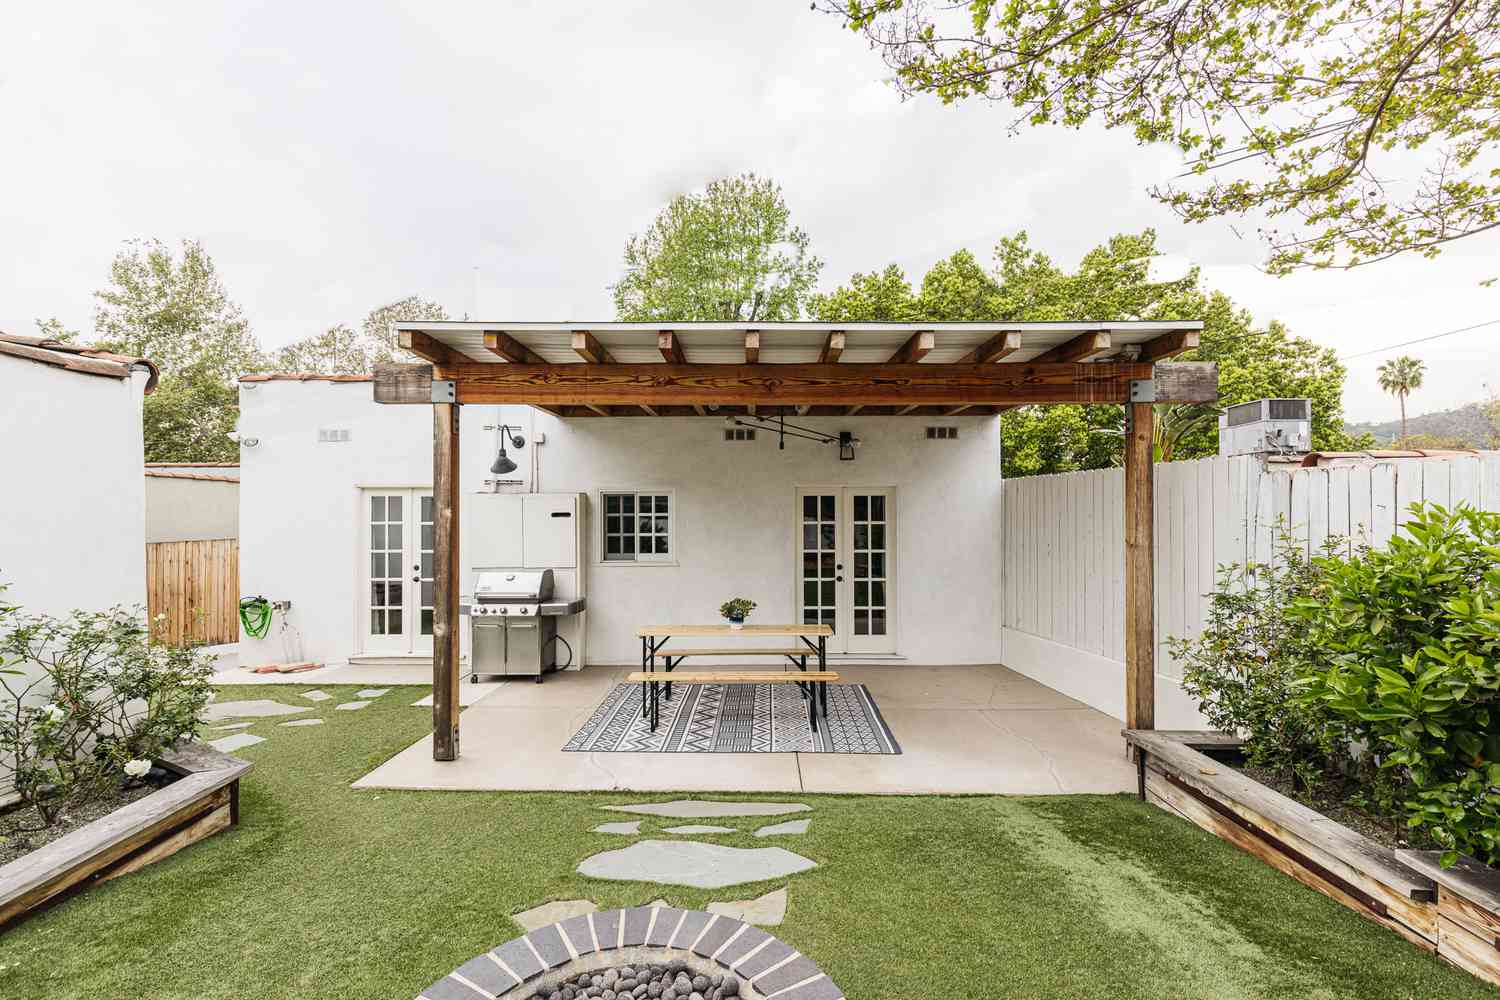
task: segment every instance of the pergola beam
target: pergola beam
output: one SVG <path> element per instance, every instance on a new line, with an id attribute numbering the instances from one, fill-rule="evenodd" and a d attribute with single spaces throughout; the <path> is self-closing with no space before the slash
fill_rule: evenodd
<path id="1" fill-rule="evenodd" d="M 446 345 L 419 331 L 400 331 L 398 335 L 398 344 L 406 351 L 431 363 L 439 368 L 448 368 L 459 360 L 457 354 Z"/>
<path id="2" fill-rule="evenodd" d="M 657 344 L 659 352 L 666 363 L 671 364 L 683 364 L 687 363 L 683 349 L 680 342 L 672 331 L 659 331 L 657 338 Z"/>
<path id="3" fill-rule="evenodd" d="M 1018 331 L 1008 331 L 997 334 L 968 352 L 959 359 L 958 363 L 990 363 L 999 361 L 1020 349 L 1022 345 L 1022 334 Z"/>
<path id="4" fill-rule="evenodd" d="M 434 536 L 433 577 L 434 595 L 432 667 L 433 675 L 433 758 L 439 761 L 453 761 L 459 756 L 460 622 L 459 608 L 461 572 L 458 563 L 460 556 L 459 510 L 460 444 L 459 404 L 437 403 L 433 405 L 433 466 Z"/>
<path id="5" fill-rule="evenodd" d="M 546 364 L 545 360 L 511 336 L 502 332 L 484 332 L 483 337 L 484 345 L 487 350 L 509 362 L 519 364 Z"/>
<path id="6" fill-rule="evenodd" d="M 744 333 L 743 341 L 745 362 L 748 366 L 758 363 L 761 340 L 760 332 L 751 330 Z"/>
<path id="7" fill-rule="evenodd" d="M 1154 574 L 1154 405 L 1150 403 L 1127 403 L 1126 408 L 1126 432 L 1124 446 L 1125 635 L 1125 726 L 1130 729 L 1154 729 L 1155 687 Z"/>
<path id="8" fill-rule="evenodd" d="M 1106 332 L 1085 332 L 1029 361 L 1030 364 L 1071 363 L 1081 363 L 1106 353 L 1111 349 L 1111 335 Z"/>
<path id="9" fill-rule="evenodd" d="M 935 334 L 930 331 L 920 331 L 911 335 L 891 357 L 888 363 L 893 364 L 914 364 L 931 352 L 935 345 Z"/>
<path id="10" fill-rule="evenodd" d="M 1201 336 L 1198 331 L 1180 331 L 1159 336 L 1148 341 L 1142 347 L 1137 360 L 1149 362 L 1160 361 L 1199 347 Z"/>

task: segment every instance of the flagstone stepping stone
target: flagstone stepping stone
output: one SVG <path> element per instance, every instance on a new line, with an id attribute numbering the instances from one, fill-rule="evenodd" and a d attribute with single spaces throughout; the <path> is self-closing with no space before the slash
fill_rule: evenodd
<path id="1" fill-rule="evenodd" d="M 778 878 L 818 867 L 812 860 L 781 848 L 738 848 L 696 841 L 642 840 L 622 849 L 596 854 L 579 863 L 577 871 L 585 876 L 618 881 L 642 881 L 702 888 L 717 888 Z"/>
<path id="2" fill-rule="evenodd" d="M 257 700 L 209 703 L 205 711 L 205 720 L 212 721 L 233 718 L 254 718 L 298 714 L 312 710 L 311 708 L 288 705 L 277 701 L 261 699 Z"/>
<path id="3" fill-rule="evenodd" d="M 302 697 L 310 701 L 319 702 L 330 700 L 332 696 L 320 690 L 314 690 L 302 693 Z"/>
<path id="4" fill-rule="evenodd" d="M 358 710 L 366 707 L 372 703 L 367 700 L 357 700 L 341 703 L 335 706 L 335 710 Z"/>
<path id="5" fill-rule="evenodd" d="M 316 726 L 324 724 L 324 720 L 319 718 L 309 718 L 289 721 L 278 724 L 281 727 L 299 727 Z"/>
<path id="6" fill-rule="evenodd" d="M 256 724 L 253 722 L 241 722 L 217 727 L 213 727 L 214 731 L 222 732 L 226 732 L 248 728 Z"/>
<path id="7" fill-rule="evenodd" d="M 364 689 L 357 692 L 357 696 L 363 699 L 376 698 L 388 693 L 390 688 L 384 689 Z"/>
<path id="8" fill-rule="evenodd" d="M 788 892 L 786 888 L 782 888 L 752 900 L 708 903 L 707 912 L 718 914 L 752 924 L 764 926 L 777 926 L 784 920 L 788 901 Z"/>
<path id="9" fill-rule="evenodd" d="M 755 832 L 755 837 L 763 837 L 783 835 L 805 834 L 810 826 L 811 819 L 803 819 L 783 822 L 759 828 Z"/>
<path id="10" fill-rule="evenodd" d="M 594 828 L 591 832 L 630 835 L 635 835 L 639 833 L 642 820 L 627 822 L 615 822 L 602 824 Z"/>
<path id="11" fill-rule="evenodd" d="M 512 915 L 512 919 L 527 932 L 535 931 L 550 924 L 559 923 L 571 917 L 580 916 L 597 911 L 598 907 L 593 901 L 583 899 L 550 902 Z"/>
<path id="12" fill-rule="evenodd" d="M 674 834 L 684 835 L 699 834 L 716 834 L 736 832 L 734 828 L 710 825 L 685 825 L 665 828 L 664 832 Z"/>
<path id="13" fill-rule="evenodd" d="M 676 800 L 671 802 L 605 806 L 601 808 L 613 811 L 673 818 L 709 818 L 751 816 L 773 816 L 808 811 L 812 808 L 804 804 L 764 802 L 734 802 L 691 800 Z"/>
<path id="14" fill-rule="evenodd" d="M 230 753 L 238 749 L 254 745 L 265 741 L 264 737 L 246 733 L 237 733 L 217 740 L 209 741 L 208 745 L 223 753 Z"/>
<path id="15" fill-rule="evenodd" d="M 659 898 L 649 903 L 645 904 L 650 907 L 665 908 L 669 908 L 671 904 L 667 900 Z"/>

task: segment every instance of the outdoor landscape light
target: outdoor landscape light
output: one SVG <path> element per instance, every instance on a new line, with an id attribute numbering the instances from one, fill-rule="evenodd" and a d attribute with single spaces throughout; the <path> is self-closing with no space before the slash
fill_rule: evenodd
<path id="1" fill-rule="evenodd" d="M 502 475 L 514 472 L 517 468 L 517 464 L 507 456 L 505 446 L 507 437 L 509 437 L 511 445 L 518 450 L 525 446 L 525 438 L 518 433 L 512 433 L 508 425 L 501 425 L 499 429 L 501 433 L 499 450 L 496 459 L 489 469 L 493 474 Z"/>

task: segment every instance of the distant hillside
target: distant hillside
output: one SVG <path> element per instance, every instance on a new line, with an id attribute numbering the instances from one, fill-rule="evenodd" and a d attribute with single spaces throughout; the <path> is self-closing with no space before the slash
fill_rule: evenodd
<path id="1" fill-rule="evenodd" d="M 1465 446 L 1478 448 L 1491 447 L 1494 430 L 1480 403 L 1473 403 L 1451 410 L 1411 416 L 1407 420 L 1408 433 L 1414 437 L 1420 435 L 1445 441 L 1452 440 Z M 1346 429 L 1352 434 L 1370 433 L 1382 445 L 1392 444 L 1400 435 L 1400 418 L 1385 422 L 1347 424 Z"/>

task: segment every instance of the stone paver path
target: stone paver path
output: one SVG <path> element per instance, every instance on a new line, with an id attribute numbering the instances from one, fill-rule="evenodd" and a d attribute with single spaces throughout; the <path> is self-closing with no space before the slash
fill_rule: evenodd
<path id="1" fill-rule="evenodd" d="M 209 741 L 209 745 L 220 752 L 227 753 L 265 741 L 264 737 L 246 733 L 237 733 L 217 740 Z"/>
<path id="2" fill-rule="evenodd" d="M 680 835 L 713 834 L 731 833 L 736 832 L 734 828 L 720 826 L 696 824 L 671 827 L 663 829 L 665 833 Z"/>
<path id="3" fill-rule="evenodd" d="M 302 693 L 302 697 L 310 701 L 319 702 L 330 700 L 332 696 L 320 690 L 315 690 Z"/>
<path id="4" fill-rule="evenodd" d="M 257 723 L 252 722 L 243 722 L 214 727 L 214 731 L 219 732 L 227 732 L 249 728 Z"/>
<path id="5" fill-rule="evenodd" d="M 319 718 L 312 718 L 308 719 L 302 719 L 285 722 L 278 724 L 281 727 L 301 727 L 316 726 L 324 724 L 324 720 Z"/>
<path id="6" fill-rule="evenodd" d="M 597 912 L 598 908 L 594 901 L 583 899 L 550 902 L 513 915 L 512 919 L 527 932 L 533 931 L 550 924 L 559 923 L 569 918 Z"/>
<path id="7" fill-rule="evenodd" d="M 593 828 L 591 832 L 628 835 L 635 835 L 639 833 L 642 820 L 627 822 L 619 822 L 605 823 Z"/>
<path id="8" fill-rule="evenodd" d="M 358 710 L 366 707 L 372 703 L 367 700 L 357 700 L 341 703 L 335 706 L 335 710 Z"/>
<path id="9" fill-rule="evenodd" d="M 364 699 L 371 699 L 379 697 L 389 692 L 389 688 L 381 689 L 362 689 L 357 692 L 357 697 Z"/>
<path id="10" fill-rule="evenodd" d="M 803 819 L 783 822 L 759 828 L 755 832 L 755 837 L 766 837 L 771 836 L 804 834 L 809 830 L 811 819 Z"/>
<path id="11" fill-rule="evenodd" d="M 710 818 L 752 816 L 773 816 L 810 811 L 811 807 L 798 803 L 706 801 L 702 800 L 677 800 L 671 802 L 605 806 L 601 808 L 613 811 L 673 818 Z"/>
<path id="12" fill-rule="evenodd" d="M 788 901 L 788 892 L 786 888 L 782 888 L 752 900 L 744 900 L 728 902 L 711 902 L 706 908 L 708 912 L 727 916 L 748 923 L 763 926 L 777 926 L 784 920 Z"/>
<path id="13" fill-rule="evenodd" d="M 297 707 L 270 700 L 263 699 L 242 701 L 209 703 L 205 711 L 205 720 L 212 721 L 233 718 L 246 718 L 269 717 L 298 714 L 311 711 L 311 708 Z"/>
<path id="14" fill-rule="evenodd" d="M 667 885 L 680 885 L 701 888 L 717 888 L 772 879 L 816 868 L 816 862 L 781 848 L 737 848 L 695 841 L 642 840 L 622 849 L 595 854 L 579 864 L 577 869 L 582 875 L 617 881 L 644 881 Z"/>

